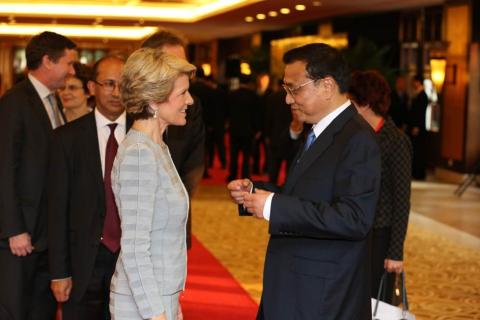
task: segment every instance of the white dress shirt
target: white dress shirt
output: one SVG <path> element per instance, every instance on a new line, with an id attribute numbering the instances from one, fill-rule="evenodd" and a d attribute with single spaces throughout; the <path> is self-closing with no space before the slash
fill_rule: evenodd
<path id="1" fill-rule="evenodd" d="M 53 128 L 55 129 L 55 125 L 56 121 L 55 119 L 55 115 L 53 112 L 52 108 L 48 99 L 49 94 L 56 94 L 53 92 L 41 82 L 37 79 L 30 73 L 29 72 L 28 77 L 35 89 L 39 95 L 43 103 L 45 109 L 47 113 Z M 58 125 L 64 125 L 64 119 L 60 115 L 59 120 L 60 120 L 60 124 Z M 53 107 L 57 107 L 56 105 Z"/>
<path id="2" fill-rule="evenodd" d="M 312 128 L 315 134 L 315 138 L 314 143 L 317 137 L 319 137 L 322 132 L 331 124 L 335 118 L 351 105 L 350 99 L 346 101 L 346 102 L 327 115 L 323 118 L 317 123 L 312 126 Z M 270 221 L 271 208 L 271 204 L 274 193 L 271 193 L 267 198 L 263 210 L 263 216 L 266 220 Z"/>
<path id="3" fill-rule="evenodd" d="M 124 140 L 126 132 L 126 112 L 124 112 L 114 121 L 109 120 L 98 111 L 98 108 L 95 108 L 95 116 L 100 155 L 101 159 L 102 171 L 102 177 L 105 173 L 105 158 L 107 142 L 110 135 L 110 127 L 108 127 L 109 124 L 116 123 L 117 125 L 114 132 L 118 145 Z"/>

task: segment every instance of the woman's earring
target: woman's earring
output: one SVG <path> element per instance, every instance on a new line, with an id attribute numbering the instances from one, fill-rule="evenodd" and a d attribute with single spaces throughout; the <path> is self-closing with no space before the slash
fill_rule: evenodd
<path id="1" fill-rule="evenodd" d="M 154 111 L 153 118 L 156 119 L 157 117 L 157 115 L 158 109 L 155 109 Z"/>

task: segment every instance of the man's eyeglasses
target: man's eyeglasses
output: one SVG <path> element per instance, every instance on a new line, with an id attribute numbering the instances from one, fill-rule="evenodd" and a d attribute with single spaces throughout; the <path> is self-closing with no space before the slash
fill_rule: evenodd
<path id="1" fill-rule="evenodd" d="M 119 88 L 119 83 L 113 80 L 107 80 L 99 82 L 99 81 L 94 80 L 95 83 L 103 87 L 104 91 L 109 93 L 113 92 L 116 87 Z"/>
<path id="2" fill-rule="evenodd" d="M 295 97 L 298 93 L 300 89 L 309 84 L 316 81 L 316 79 L 313 79 L 308 81 L 293 88 L 285 84 L 282 84 L 282 86 L 286 92 L 290 94 L 293 97 Z"/>

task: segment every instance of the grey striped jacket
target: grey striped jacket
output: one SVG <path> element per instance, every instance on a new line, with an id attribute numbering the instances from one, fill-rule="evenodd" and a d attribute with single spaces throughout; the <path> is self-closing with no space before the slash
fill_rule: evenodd
<path id="1" fill-rule="evenodd" d="M 142 132 L 131 129 L 119 147 L 112 171 L 112 185 L 120 215 L 122 228 L 121 249 L 115 272 L 111 282 L 111 291 L 118 294 L 131 295 L 136 304 L 139 314 L 144 318 L 150 318 L 164 312 L 161 295 L 171 295 L 184 289 L 186 274 L 186 224 L 189 204 L 188 195 L 173 163 L 167 146 L 160 146 Z"/>

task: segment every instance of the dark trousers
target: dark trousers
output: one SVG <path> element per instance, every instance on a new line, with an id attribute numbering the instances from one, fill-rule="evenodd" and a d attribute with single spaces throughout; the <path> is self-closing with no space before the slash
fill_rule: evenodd
<path id="1" fill-rule="evenodd" d="M 268 152 L 268 159 L 267 166 L 268 170 L 269 182 L 277 184 L 280 170 L 282 162 L 286 160 L 286 174 L 288 174 L 288 170 L 292 163 L 293 157 L 290 152 L 288 153 L 284 150 L 280 150 L 276 147 L 274 148 L 269 145 Z M 283 146 L 284 149 L 289 147 Z"/>
<path id="2" fill-rule="evenodd" d="M 259 139 L 254 139 L 253 143 L 252 152 L 252 157 L 253 161 L 252 168 L 252 172 L 255 174 L 261 174 L 266 168 L 266 163 L 268 163 L 268 153 L 264 152 L 265 157 L 263 166 L 261 166 L 261 149 L 263 148 L 264 151 L 266 151 L 266 146 L 264 138 L 261 135 Z"/>
<path id="3" fill-rule="evenodd" d="M 381 228 L 375 229 L 374 227 L 372 234 L 372 252 L 371 250 L 372 260 L 371 295 L 376 298 L 377 296 L 381 278 L 385 270 L 384 265 L 384 261 L 386 257 L 390 242 L 391 228 Z M 383 295 L 379 299 L 391 304 L 394 289 L 395 279 L 395 273 L 389 273 L 386 279 L 386 288 Z"/>
<path id="4" fill-rule="evenodd" d="M 82 298 L 78 301 L 74 301 L 70 300 L 63 304 L 62 313 L 63 311 L 63 320 L 82 320 L 86 319 L 91 320 L 109 320 L 110 318 L 109 306 L 110 284 L 115 268 L 116 262 L 118 257 L 118 253 L 113 253 L 104 246 L 100 244 L 91 278 L 86 291 Z M 75 285 L 75 281 L 73 279 L 73 285 Z"/>
<path id="5" fill-rule="evenodd" d="M 250 158 L 252 142 L 253 136 L 230 136 L 230 170 L 228 180 L 235 180 L 238 176 L 238 157 L 240 150 L 243 154 L 242 173 L 242 178 L 248 178 L 250 175 Z"/>
<path id="6" fill-rule="evenodd" d="M 412 175 L 413 179 L 420 180 L 425 180 L 426 176 L 426 134 L 422 133 L 416 136 L 411 136 L 412 148 L 413 148 L 412 169 Z"/>
<path id="7" fill-rule="evenodd" d="M 5 320 L 50 320 L 54 319 L 56 308 L 56 303 L 50 288 L 50 277 L 48 271 L 48 255 L 46 251 L 42 252 L 35 252 L 27 256 L 23 257 L 14 256 L 9 249 L 1 248 L 0 251 L 0 319 Z"/>
<path id="8" fill-rule="evenodd" d="M 224 132 L 219 132 L 213 131 L 206 134 L 206 164 L 209 168 L 213 167 L 215 151 L 216 147 L 217 152 L 222 168 L 226 168 L 226 153 L 224 139 Z"/>

